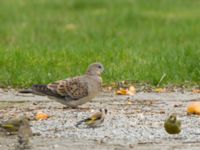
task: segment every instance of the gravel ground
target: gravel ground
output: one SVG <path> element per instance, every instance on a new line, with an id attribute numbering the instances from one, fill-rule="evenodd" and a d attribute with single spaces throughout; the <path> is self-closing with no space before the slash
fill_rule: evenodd
<path id="1" fill-rule="evenodd" d="M 13 89 L 6 92 L 0 90 L 0 118 L 3 119 L 24 113 L 33 117 L 38 112 L 42 112 L 47 113 L 50 117 L 49 119 L 41 121 L 31 121 L 32 129 L 34 133 L 40 133 L 40 136 L 35 136 L 32 140 L 32 149 L 42 150 L 51 149 L 72 149 L 79 150 L 84 148 L 87 149 L 113 149 L 118 150 L 126 148 L 127 149 L 140 149 L 145 150 L 150 148 L 153 149 L 178 149 L 199 149 L 200 145 L 200 121 L 199 116 L 188 116 L 186 112 L 187 105 L 192 101 L 200 101 L 200 94 L 193 94 L 189 92 L 183 93 L 176 92 L 172 93 L 146 93 L 140 92 L 133 96 L 117 96 L 111 93 L 103 93 L 92 101 L 83 105 L 78 109 L 63 108 L 63 105 L 48 99 L 46 97 L 34 96 L 32 94 L 24 95 L 19 95 Z M 108 114 L 104 122 L 99 128 L 88 128 L 84 126 L 77 128 L 74 126 L 76 122 L 88 116 L 100 108 L 108 108 Z M 167 135 L 163 128 L 163 123 L 167 116 L 174 112 L 178 113 L 178 117 L 182 122 L 182 133 L 176 136 Z M 13 136 L 4 136 L 3 133 L 0 137 L 0 149 L 3 150 L 12 149 L 13 145 L 7 143 L 15 143 L 17 137 Z"/>

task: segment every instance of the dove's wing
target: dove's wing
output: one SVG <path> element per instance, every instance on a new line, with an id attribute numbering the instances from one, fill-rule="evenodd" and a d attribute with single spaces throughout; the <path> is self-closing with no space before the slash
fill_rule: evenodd
<path id="1" fill-rule="evenodd" d="M 88 90 L 87 81 L 86 83 L 83 79 L 79 77 L 74 77 L 76 78 L 72 78 L 64 80 L 60 80 L 53 83 L 48 84 L 47 87 L 50 90 L 57 96 L 58 95 L 62 97 L 65 97 L 65 99 L 70 100 L 75 100 L 88 96 Z"/>

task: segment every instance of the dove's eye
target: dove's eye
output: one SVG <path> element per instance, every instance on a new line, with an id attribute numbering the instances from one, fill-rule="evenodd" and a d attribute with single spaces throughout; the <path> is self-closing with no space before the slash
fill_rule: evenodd
<path id="1" fill-rule="evenodd" d="M 99 64 L 98 68 L 101 69 L 102 68 Z"/>

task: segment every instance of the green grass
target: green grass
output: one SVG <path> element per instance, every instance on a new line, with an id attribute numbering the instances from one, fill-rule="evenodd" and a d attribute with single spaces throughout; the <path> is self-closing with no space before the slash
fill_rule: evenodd
<path id="1" fill-rule="evenodd" d="M 200 0 L 90 0 L 1 0 L 0 5 L 0 86 L 25 87 L 35 83 L 47 83 L 56 80 L 83 73 L 89 63 L 97 61 L 102 62 L 105 66 L 105 71 L 103 78 L 105 83 L 123 80 L 130 80 L 142 82 L 149 82 L 153 85 L 157 84 L 164 73 L 167 73 L 161 84 L 175 83 L 173 84 L 182 84 L 188 81 L 195 84 L 200 84 Z"/>

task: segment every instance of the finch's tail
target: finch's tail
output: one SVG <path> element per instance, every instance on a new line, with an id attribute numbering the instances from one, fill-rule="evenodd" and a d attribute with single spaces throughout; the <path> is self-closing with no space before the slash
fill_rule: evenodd
<path id="1" fill-rule="evenodd" d="M 18 142 L 21 146 L 23 144 L 23 140 L 22 136 L 18 135 Z"/>
<path id="2" fill-rule="evenodd" d="M 85 121 L 83 120 L 82 120 L 76 123 L 78 124 L 74 125 L 77 127 L 83 123 Z"/>
<path id="3" fill-rule="evenodd" d="M 84 122 L 86 122 L 91 119 L 89 118 L 82 120 L 78 122 L 75 126 L 77 127 L 83 123 Z"/>

